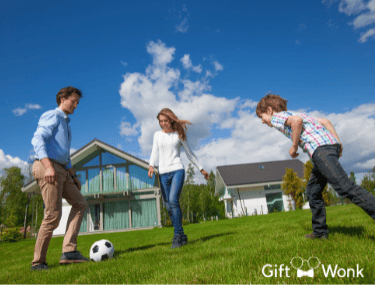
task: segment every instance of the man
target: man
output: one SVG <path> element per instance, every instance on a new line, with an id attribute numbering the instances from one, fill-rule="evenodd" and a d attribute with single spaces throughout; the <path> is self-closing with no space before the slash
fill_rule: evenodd
<path id="1" fill-rule="evenodd" d="M 63 88 L 57 93 L 56 100 L 58 108 L 45 112 L 40 118 L 37 129 L 32 140 L 32 144 L 36 154 L 35 161 L 33 165 L 33 175 L 39 185 L 45 206 L 45 214 L 37 238 L 31 270 L 47 270 L 46 256 L 48 248 L 53 232 L 58 226 L 61 218 L 62 210 L 62 198 L 64 198 L 72 207 L 68 220 L 65 237 L 63 243 L 63 252 L 60 260 L 60 264 L 66 264 L 90 261 L 77 251 L 77 238 L 81 223 L 86 209 L 87 203 L 80 192 L 81 186 L 80 182 L 72 166 L 70 158 L 71 132 L 68 115 L 73 114 L 79 103 L 82 93 L 79 89 L 70 86 Z"/>

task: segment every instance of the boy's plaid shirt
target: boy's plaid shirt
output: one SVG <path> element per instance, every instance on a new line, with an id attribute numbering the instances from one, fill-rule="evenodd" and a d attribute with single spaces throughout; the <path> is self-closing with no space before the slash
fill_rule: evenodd
<path id="1" fill-rule="evenodd" d="M 297 113 L 289 111 L 284 111 L 282 112 L 276 113 L 272 116 L 271 123 L 275 128 L 283 133 L 287 137 L 292 139 L 292 130 L 290 126 L 285 126 L 285 123 L 289 116 L 298 116 L 303 119 L 303 123 L 301 133 L 299 145 L 303 150 L 304 152 L 308 152 L 311 158 L 316 149 L 320 146 L 325 145 L 331 145 L 339 143 L 331 133 L 323 126 L 319 123 L 317 119 L 306 114 L 302 113 Z"/>

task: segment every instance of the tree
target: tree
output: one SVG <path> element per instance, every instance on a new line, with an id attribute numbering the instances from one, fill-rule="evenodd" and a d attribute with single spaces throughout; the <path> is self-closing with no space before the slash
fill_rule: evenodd
<path id="1" fill-rule="evenodd" d="M 193 191 L 191 185 L 195 184 L 194 183 L 194 178 L 195 172 L 192 163 L 189 163 L 188 169 L 181 196 L 181 208 L 185 211 L 182 211 L 186 213 L 187 220 L 191 221 L 190 220 L 191 202 L 190 196 L 193 194 L 191 192 Z"/>
<path id="2" fill-rule="evenodd" d="M 207 180 L 207 184 L 209 192 L 214 196 L 215 190 L 216 181 L 215 179 L 215 175 L 211 169 L 211 171 L 209 175 L 209 179 Z"/>
<path id="3" fill-rule="evenodd" d="M 361 183 L 361 187 L 367 190 L 368 191 L 373 195 L 375 195 L 375 166 L 368 174 L 364 175 L 364 177 Z"/>
<path id="4" fill-rule="evenodd" d="M 306 190 L 307 184 L 311 175 L 312 170 L 313 168 L 313 164 L 311 160 L 308 160 L 304 165 L 304 175 L 302 183 L 304 191 Z M 324 202 L 325 205 L 328 206 L 332 204 L 332 200 L 333 194 L 328 192 L 328 184 L 327 184 L 324 189 L 322 193 L 323 198 Z"/>
<path id="5" fill-rule="evenodd" d="M 19 167 L 4 168 L 4 176 L 0 178 L 0 186 L 1 190 L 0 197 L 1 208 L 0 219 L 0 223 L 6 224 L 7 222 L 15 226 L 23 226 L 25 211 L 26 204 L 28 203 L 28 199 L 27 194 L 22 192 L 21 189 L 25 178 L 21 171 Z"/>
<path id="6" fill-rule="evenodd" d="M 351 170 L 349 178 L 355 183 L 353 184 L 356 184 L 356 180 L 355 173 L 352 171 Z"/>
<path id="7" fill-rule="evenodd" d="M 304 200 L 303 195 L 304 190 L 303 189 L 303 184 L 301 180 L 298 176 L 296 172 L 295 172 L 290 168 L 286 168 L 286 172 L 284 176 L 283 177 L 283 183 L 281 184 L 281 188 L 284 189 L 284 193 L 287 195 L 290 195 L 295 202 L 297 208 L 302 208 Z"/>

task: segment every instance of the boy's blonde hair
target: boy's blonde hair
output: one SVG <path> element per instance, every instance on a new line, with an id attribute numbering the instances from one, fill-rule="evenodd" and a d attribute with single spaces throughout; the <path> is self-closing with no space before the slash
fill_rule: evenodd
<path id="1" fill-rule="evenodd" d="M 258 115 L 259 119 L 262 113 L 267 113 L 267 107 L 271 107 L 274 112 L 275 112 L 287 111 L 287 100 L 286 100 L 282 98 L 278 95 L 269 94 L 264 97 L 259 101 L 257 105 L 256 111 L 257 117 Z"/>

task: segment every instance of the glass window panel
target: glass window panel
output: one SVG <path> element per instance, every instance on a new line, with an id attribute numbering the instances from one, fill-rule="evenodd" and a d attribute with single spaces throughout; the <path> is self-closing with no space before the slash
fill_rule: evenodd
<path id="1" fill-rule="evenodd" d="M 89 231 L 99 230 L 100 228 L 100 204 L 89 205 L 89 209 L 91 217 L 91 218 L 89 226 Z"/>
<path id="2" fill-rule="evenodd" d="M 158 222 L 157 217 L 157 212 L 156 199 L 149 199 L 145 200 L 132 200 L 131 202 L 132 216 L 132 226 L 133 228 L 142 227 L 157 226 Z"/>
<path id="3" fill-rule="evenodd" d="M 122 167 L 120 168 L 116 168 L 116 177 L 117 187 L 117 191 L 124 191 L 129 190 L 129 186 L 128 188 L 129 182 L 126 175 L 126 167 Z"/>
<path id="4" fill-rule="evenodd" d="M 139 189 L 150 188 L 154 187 L 155 183 L 155 175 L 151 178 L 148 177 L 148 172 L 147 170 L 135 165 L 130 165 L 129 168 L 129 175 L 132 189 Z"/>
<path id="5" fill-rule="evenodd" d="M 126 160 L 125 160 L 107 152 L 103 153 L 102 154 L 102 164 L 106 165 L 107 164 L 124 163 L 126 163 Z"/>
<path id="6" fill-rule="evenodd" d="M 100 165 L 99 156 L 99 155 L 97 156 L 90 161 L 83 165 L 84 166 L 98 166 Z"/>
<path id="7" fill-rule="evenodd" d="M 266 191 L 271 190 L 280 190 L 281 188 L 281 184 L 275 184 L 277 185 L 273 185 L 267 186 L 269 185 L 264 186 L 264 188 Z"/>
<path id="8" fill-rule="evenodd" d="M 129 201 L 115 201 L 113 202 L 107 202 L 103 203 L 104 209 L 104 230 L 109 230 L 124 229 L 129 228 Z"/>
<path id="9" fill-rule="evenodd" d="M 88 172 L 88 182 L 89 186 L 88 193 L 94 194 L 95 193 L 100 193 L 100 170 L 98 169 L 89 169 Z"/>
<path id="10" fill-rule="evenodd" d="M 88 207 L 87 206 L 82 222 L 81 221 L 80 232 L 79 230 L 80 234 L 82 232 L 87 232 L 87 219 L 88 211 Z"/>
<path id="11" fill-rule="evenodd" d="M 280 212 L 284 210 L 284 206 L 283 202 L 282 193 L 280 192 L 278 193 L 274 193 L 266 194 L 266 200 L 267 204 L 268 212 L 271 213 L 275 211 Z"/>
<path id="12" fill-rule="evenodd" d="M 103 169 L 103 192 L 108 193 L 115 192 L 114 185 L 114 170 L 111 166 L 111 168 L 107 168 Z"/>
<path id="13" fill-rule="evenodd" d="M 81 192 L 87 192 L 86 185 L 86 171 L 76 171 L 76 174 L 81 184 Z"/>

